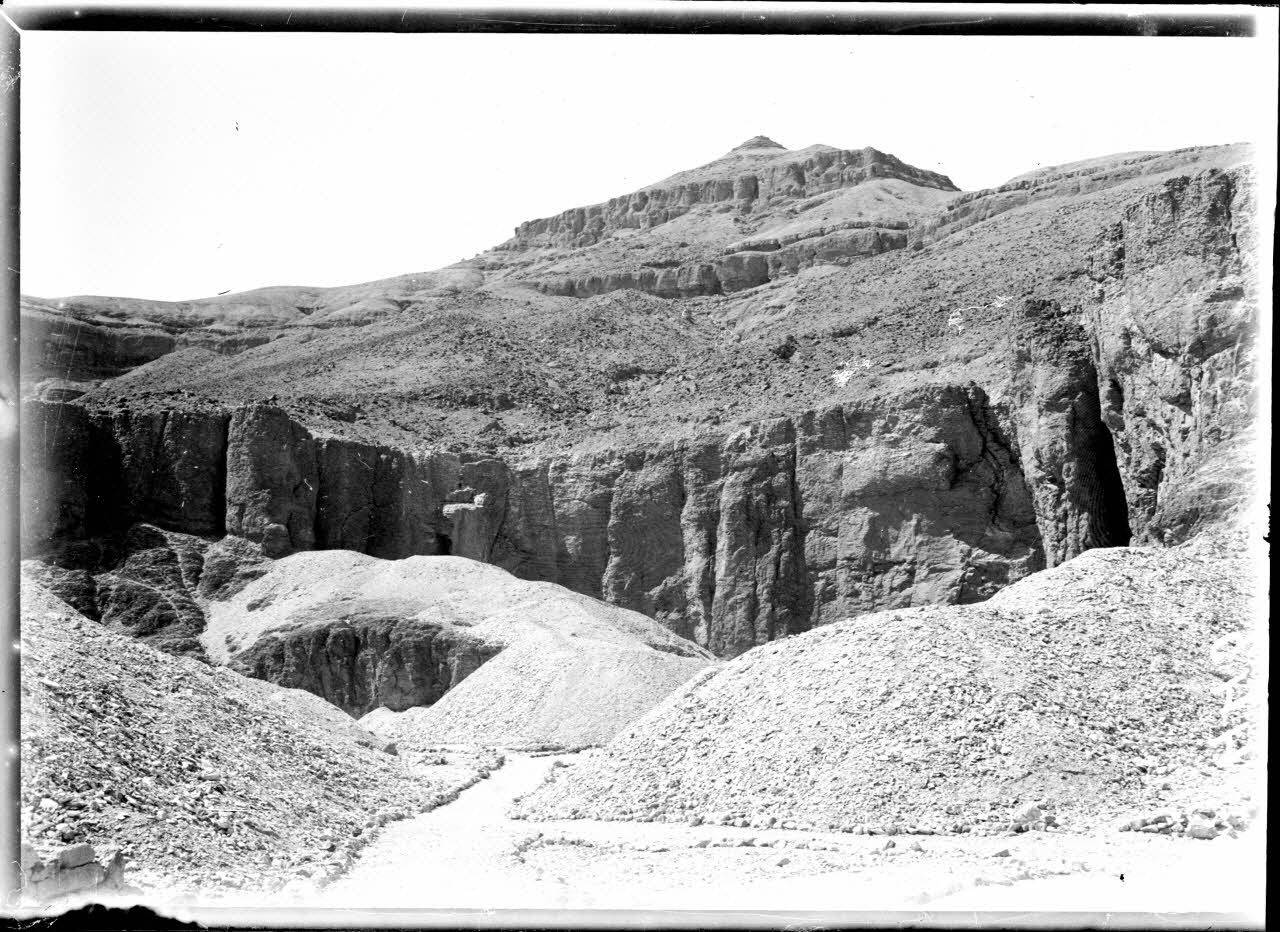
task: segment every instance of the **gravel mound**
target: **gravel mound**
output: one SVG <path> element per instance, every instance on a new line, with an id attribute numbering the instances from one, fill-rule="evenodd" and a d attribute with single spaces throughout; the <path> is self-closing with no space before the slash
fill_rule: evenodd
<path id="1" fill-rule="evenodd" d="M 867 831 L 1000 832 L 1031 826 L 1088 830 L 1154 808 L 1247 809 L 1255 777 L 1248 698 L 1251 618 L 1260 570 L 1241 533 L 1217 533 L 1169 550 L 1122 548 L 1095 550 L 1016 584 L 981 605 L 915 608 L 867 615 L 758 648 L 693 681 L 601 751 L 590 752 L 527 797 L 516 812 L 524 817 L 677 820 Z"/>
<path id="2" fill-rule="evenodd" d="M 361 718 L 359 724 L 407 749 L 437 744 L 466 743 L 515 748 L 578 748 L 604 744 L 692 677 L 715 662 L 709 658 L 668 655 L 640 644 L 612 644 L 537 630 L 506 649 L 431 706 L 411 708 L 398 713 L 382 708 Z"/>
<path id="3" fill-rule="evenodd" d="M 476 665 L 431 704 L 395 711 L 378 707 L 360 722 L 405 750 L 443 744 L 580 747 L 604 743 L 716 659 L 710 653 L 642 615 L 551 584 L 524 581 L 497 567 L 458 557 L 417 557 L 388 561 L 344 550 L 297 553 L 273 563 L 269 571 L 226 602 L 213 603 L 203 640 L 210 657 L 223 662 L 251 654 L 255 647 L 326 622 L 336 632 L 349 626 L 349 620 L 376 612 L 403 625 L 418 625 L 440 637 L 471 643 L 468 662 Z M 364 663 L 360 651 L 343 638 L 345 664 Z M 399 653 L 382 665 L 400 677 L 406 672 Z M 281 672 L 313 660 L 293 650 Z M 338 637 L 323 642 L 326 657 L 337 651 Z"/>
<path id="4" fill-rule="evenodd" d="M 433 808 L 479 778 L 487 767 L 416 769 L 336 708 L 308 693 L 280 688 L 187 658 L 175 657 L 108 631 L 27 579 L 22 593 L 22 836 L 43 859 L 66 845 L 83 842 L 124 853 L 128 883 L 155 890 L 215 892 L 236 889 L 273 890 L 291 881 L 318 882 L 341 871 L 384 822 Z"/>

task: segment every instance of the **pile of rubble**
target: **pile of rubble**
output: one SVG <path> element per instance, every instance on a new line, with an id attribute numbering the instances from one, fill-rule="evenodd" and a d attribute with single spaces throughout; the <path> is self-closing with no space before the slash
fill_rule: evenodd
<path id="1" fill-rule="evenodd" d="M 1173 549 L 1117 548 L 1096 550 L 1018 583 L 981 605 L 912 608 L 863 616 L 752 650 L 719 669 L 703 673 L 603 749 L 585 754 L 523 800 L 515 814 L 534 819 L 582 818 L 672 821 L 881 834 L 998 834 L 1035 829 L 1078 832 L 1116 826 L 1121 817 L 1138 829 L 1184 824 L 1190 838 L 1236 830 L 1257 812 L 1256 701 L 1245 650 L 1257 595 L 1256 564 L 1242 534 L 1207 534 Z"/>
<path id="2" fill-rule="evenodd" d="M 33 892 L 54 895 L 117 877 L 111 855 L 104 866 L 86 852 L 115 849 L 128 868 L 130 883 L 142 889 L 209 894 L 232 890 L 273 890 L 291 882 L 322 882 L 340 873 L 384 824 L 447 802 L 501 761 L 496 755 L 483 753 L 454 761 L 446 755 L 419 765 L 357 726 L 351 718 L 313 695 L 260 682 L 192 659 L 175 657 L 110 632 L 28 581 L 23 590 L 22 643 L 22 752 L 21 819 Z"/>

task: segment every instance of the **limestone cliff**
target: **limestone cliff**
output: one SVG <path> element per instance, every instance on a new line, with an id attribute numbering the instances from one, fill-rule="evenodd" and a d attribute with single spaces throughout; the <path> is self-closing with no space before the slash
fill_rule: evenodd
<path id="1" fill-rule="evenodd" d="M 873 259 L 913 288 L 906 311 L 864 311 L 857 295 L 836 309 L 854 322 L 804 337 L 758 356 L 714 357 L 734 364 L 734 394 L 780 395 L 783 414 L 721 424 L 722 403 L 687 429 L 650 443 L 621 432 L 602 442 L 483 451 L 483 427 L 452 448 L 358 439 L 270 402 L 227 403 L 167 392 L 159 401 L 30 402 L 24 412 L 24 550 L 94 579 L 93 600 L 135 605 L 156 573 L 190 590 L 180 556 L 140 558 L 130 528 L 142 523 L 212 541 L 227 536 L 272 557 L 314 549 L 345 549 L 385 558 L 447 553 L 493 563 L 524 579 L 549 581 L 642 612 L 723 657 L 846 616 L 907 605 L 974 602 L 1041 568 L 1059 564 L 1092 547 L 1179 538 L 1238 507 L 1250 484 L 1244 447 L 1255 412 L 1253 193 L 1247 168 L 1176 177 L 1133 198 L 1092 228 L 1090 249 L 1057 260 L 1056 273 L 974 310 L 971 331 L 940 336 L 915 321 L 937 311 L 935 271 L 951 271 L 967 236 L 1026 210 L 1010 206 L 963 230 Z M 785 154 L 756 140 L 732 159 L 595 212 L 527 228 L 528 241 L 595 236 L 610 228 L 657 223 L 691 197 L 758 201 L 849 183 L 869 171 L 912 174 L 886 157 L 824 149 Z M 479 323 L 452 334 L 442 313 L 369 338 L 393 345 L 395 355 L 360 357 L 361 364 L 420 373 L 404 334 L 428 333 L 428 354 L 445 332 L 467 362 L 490 353 L 508 375 L 529 345 L 560 341 L 571 352 L 599 332 L 621 345 L 678 331 L 654 309 L 628 332 L 600 305 L 581 319 L 560 307 L 500 348 L 481 344 Z M 664 362 L 636 370 L 634 404 L 659 422 L 680 398 L 698 400 L 719 371 L 692 372 Z M 833 391 L 822 341 L 846 341 L 868 370 L 902 374 L 890 388 L 867 375 L 860 395 Z M 541 356 L 558 366 L 540 397 L 541 371 L 528 364 L 521 388 L 558 416 L 588 420 L 565 406 L 560 357 Z M 1020 181 L 1003 194 L 1062 197 L 1062 185 L 1102 185 L 1109 170 Z M 810 239 L 737 237 L 734 254 L 773 257 Z M 948 370 L 918 350 L 990 338 Z M 397 634 L 381 620 L 367 619 L 351 635 L 393 643 Z M 716 188 L 726 165 L 752 166 L 756 183 Z M 486 401 L 476 401 L 486 418 L 514 409 L 528 418 L 536 403 Z M 786 321 L 797 330 L 815 309 L 796 288 Z M 507 296 L 482 312 L 517 320 L 526 299 Z M 180 605 L 154 624 L 187 631 L 198 622 Z M 435 398 L 427 386 L 396 384 L 395 397 Z M 816 287 L 851 272 L 827 269 L 804 285 Z M 276 658 L 260 657 L 265 670 L 294 648 L 282 642 Z M 601 398 L 633 397 L 610 382 Z M 275 357 L 252 351 L 262 373 Z M 66 582 L 88 600 L 83 576 Z M 632 294 L 623 303 L 662 302 Z"/>
<path id="2" fill-rule="evenodd" d="M 953 183 L 943 175 L 919 169 L 876 149 L 844 150 L 822 145 L 790 152 L 765 137 L 755 137 L 710 164 L 676 175 L 633 193 L 594 205 L 572 209 L 553 217 L 523 222 L 505 248 L 522 249 L 537 246 L 580 247 L 590 245 L 620 229 L 649 229 L 681 216 L 697 205 L 722 204 L 748 212 L 765 208 L 778 201 L 804 198 L 853 186 L 876 178 L 895 178 L 944 191 L 957 191 Z"/>
<path id="3" fill-rule="evenodd" d="M 550 581 L 649 614 L 698 643 L 725 655 L 853 613 L 925 602 L 976 602 L 1044 564 L 1040 534 L 1018 456 L 981 389 L 955 387 L 811 412 L 689 444 L 513 463 L 441 453 L 414 453 L 314 436 L 275 407 L 261 406 L 188 415 L 171 428 L 224 453 L 206 458 L 207 473 L 187 473 L 174 461 L 145 458 L 165 434 L 150 419 L 100 415 L 73 404 L 29 405 L 28 424 L 47 423 L 52 446 L 28 448 L 33 502 L 27 529 L 28 548 L 37 553 L 50 537 L 119 536 L 131 522 L 146 521 L 191 533 L 221 533 L 216 517 L 225 511 L 227 533 L 259 544 L 269 557 L 319 547 L 349 549 L 386 557 L 444 553 L 495 563 L 523 578 Z M 35 468 L 42 458 L 56 464 L 44 479 Z"/>
<path id="4" fill-rule="evenodd" d="M 1245 172 L 1212 172 L 1174 180 L 1131 206 L 1101 237 L 1090 261 L 1090 276 L 1097 284 L 1096 299 L 1088 308 L 1089 326 L 1095 341 L 1104 420 L 1115 437 L 1133 533 L 1140 541 L 1182 541 L 1198 527 L 1239 507 L 1248 500 L 1254 479 L 1250 446 L 1257 409 L 1258 363 L 1256 341 L 1259 307 L 1256 272 L 1257 252 L 1252 174 Z"/>

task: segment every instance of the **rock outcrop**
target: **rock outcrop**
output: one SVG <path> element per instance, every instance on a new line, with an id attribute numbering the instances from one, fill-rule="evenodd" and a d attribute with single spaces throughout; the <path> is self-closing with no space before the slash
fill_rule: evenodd
<path id="1" fill-rule="evenodd" d="M 21 850 L 22 892 L 42 903 L 77 894 L 87 894 L 91 892 L 120 891 L 125 883 L 125 861 L 118 848 L 108 848 L 99 853 L 92 845 L 83 843 L 67 846 L 50 853 L 47 859 L 42 859 L 31 845 L 23 843 Z"/>
<path id="2" fill-rule="evenodd" d="M 1152 167 L 1180 165 L 1174 153 L 1016 180 L 1002 193 L 1064 203 L 1075 188 L 1106 192 L 1088 203 L 1092 227 L 1070 230 L 1078 253 L 1032 264 L 1054 272 L 999 297 L 996 284 L 965 282 L 984 302 L 966 310 L 972 330 L 949 332 L 938 274 L 975 261 L 963 242 L 983 232 L 1058 234 L 1016 205 L 918 254 L 898 248 L 854 266 L 768 284 L 757 297 L 725 295 L 686 299 L 707 317 L 750 305 L 771 330 L 753 353 L 738 333 L 692 325 L 655 298 L 630 293 L 569 303 L 521 289 L 458 299 L 455 327 L 414 319 L 374 333 L 343 372 L 354 379 L 367 359 L 379 370 L 414 371 L 415 360 L 429 359 L 434 383 L 377 382 L 384 422 L 417 437 L 388 411 L 411 397 L 410 412 L 453 424 L 450 448 L 381 441 L 378 428 L 340 435 L 326 399 L 221 404 L 163 385 L 157 396 L 93 395 L 72 403 L 32 402 L 24 411 L 24 552 L 55 559 L 68 597 L 100 604 L 103 572 L 149 580 L 162 566 L 119 542 L 138 523 L 208 539 L 242 540 L 271 558 L 314 549 L 351 550 L 377 557 L 460 555 L 642 612 L 722 657 L 850 615 L 915 605 L 977 602 L 1028 574 L 1094 548 L 1148 540 L 1175 540 L 1237 508 L 1249 488 L 1249 426 L 1255 416 L 1253 196 L 1248 168 L 1178 177 L 1129 200 L 1111 187 Z M 910 176 L 915 184 L 947 185 L 880 155 L 818 148 L 792 154 L 758 140 L 730 156 L 575 220 L 567 214 L 526 229 L 531 245 L 662 222 L 663 210 L 707 197 L 782 203 L 798 191 L 866 192 L 862 173 Z M 847 224 L 839 229 L 809 221 L 765 235 L 729 223 L 736 288 L 778 271 L 770 264 L 827 236 L 908 235 L 903 228 Z M 525 453 L 511 437 L 541 418 L 570 439 Z M 878 271 L 892 275 L 907 310 L 861 303 Z M 737 423 L 721 417 L 733 395 L 776 396 L 775 415 L 759 404 Z M 595 382 L 565 372 L 594 346 L 611 354 Z M 108 582 L 110 605 L 141 604 L 141 588 Z M 648 432 L 606 434 L 614 416 L 650 421 Z M 750 168 L 756 182 L 725 193 L 716 184 Z M 83 541 L 108 541 L 109 561 L 76 550 Z M 370 620 L 358 635 L 395 640 L 390 628 Z M 845 315 L 819 329 L 800 331 L 808 315 Z M 297 371 L 261 349 L 262 370 Z M 629 346 L 649 336 L 662 345 L 647 357 Z M 649 288 L 688 267 L 654 268 Z M 662 419 L 675 411 L 686 428 L 668 432 Z M 307 358 L 312 383 L 330 370 Z M 396 283 L 415 296 L 431 282 Z M 710 384 L 720 393 L 717 407 L 704 402 Z M 368 299 L 371 285 L 342 297 Z"/>
<path id="3" fill-rule="evenodd" d="M 1180 159 L 1198 150 L 1183 149 L 1166 152 L 1142 153 L 1087 161 L 1083 164 L 1029 173 L 997 187 L 962 193 L 953 199 L 935 216 L 912 224 L 911 245 L 916 248 L 945 238 L 968 227 L 1001 214 L 1036 202 L 1053 198 L 1078 196 L 1117 185 L 1145 175 L 1158 173 L 1179 164 Z"/>
<path id="4" fill-rule="evenodd" d="M 502 649 L 455 627 L 407 617 L 388 605 L 336 603 L 313 608 L 305 623 L 268 632 L 231 658 L 230 667 L 248 676 L 304 690 L 320 696 L 357 718 L 380 706 L 395 711 L 433 704 Z"/>
<path id="5" fill-rule="evenodd" d="M 456 557 L 414 557 L 389 562 L 344 550 L 295 554 L 274 562 L 268 571 L 230 599 L 211 602 L 202 641 L 211 658 L 249 676 L 314 693 L 357 717 L 379 708 L 388 714 L 436 706 L 492 663 L 522 668 L 522 676 L 487 676 L 480 687 L 466 687 L 477 708 L 466 716 L 433 714 L 429 720 L 434 739 L 448 744 L 459 728 L 481 743 L 498 744 L 519 730 L 531 728 L 535 708 L 562 722 L 556 734 L 566 743 L 606 740 L 615 730 L 640 715 L 690 675 L 713 661 L 712 655 L 643 616 L 549 584 L 524 582 L 498 568 Z M 583 682 L 609 683 L 612 699 L 593 703 L 563 681 L 570 671 Z M 532 694 L 513 699 L 520 679 L 544 684 Z M 574 707 L 546 708 L 549 696 L 571 697 Z M 614 678 L 619 667 L 646 670 L 647 676 Z M 420 737 L 425 721 L 399 735 Z M 507 717 L 493 722 L 494 710 L 501 707 Z"/>
<path id="6" fill-rule="evenodd" d="M 754 288 L 773 280 L 821 264 L 835 264 L 907 247 L 908 239 L 905 223 L 896 228 L 888 221 L 882 224 L 850 222 L 837 230 L 818 228 L 807 235 L 786 240 L 766 239 L 750 244 L 752 248 L 737 250 L 709 262 L 671 267 L 611 271 L 536 283 L 540 290 L 553 295 L 582 298 L 624 289 L 633 289 L 666 298 L 677 298 L 727 294 Z"/>
<path id="7" fill-rule="evenodd" d="M 1139 540 L 1172 542 L 1185 539 L 1193 530 L 1250 502 L 1254 478 L 1250 447 L 1257 410 L 1257 360 L 1255 342 L 1258 324 L 1256 213 L 1252 173 L 1213 171 L 1173 180 L 1127 209 L 1120 220 L 1100 237 L 1089 271 L 1097 286 L 1097 301 L 1088 308 L 1090 330 L 1096 343 L 1097 365 L 1104 419 L 1115 439 L 1133 532 Z"/>
<path id="8" fill-rule="evenodd" d="M 1069 312 L 1052 301 L 1028 300 L 1015 308 L 1011 353 L 1015 368 L 1014 389 L 1017 437 L 1026 480 L 1032 493 L 1047 566 L 1052 567 L 1094 547 L 1123 546 L 1131 540 L 1124 489 L 1115 458 L 1114 441 L 1102 418 L 1096 370 L 1088 334 L 1081 323 L 1079 307 Z"/>
<path id="9" fill-rule="evenodd" d="M 206 625 L 204 605 L 210 600 L 229 597 L 267 569 L 259 547 L 241 538 L 230 536 L 216 540 L 160 529 L 149 524 L 134 524 L 120 535 L 73 543 L 46 556 L 48 561 L 25 560 L 23 571 L 77 611 L 111 629 L 128 634 L 168 653 L 205 659 L 199 638 Z"/>
<path id="10" fill-rule="evenodd" d="M 918 185 L 948 191 L 959 191 L 947 177 L 910 166 L 895 157 L 871 148 L 845 151 L 828 146 L 815 146 L 795 152 L 749 141 L 721 159 L 627 195 L 599 204 L 572 209 L 551 217 L 522 223 L 504 249 L 523 249 L 549 246 L 575 248 L 593 244 L 619 229 L 649 229 L 684 215 L 697 205 L 720 204 L 748 213 L 784 200 L 805 198 L 879 178 L 898 178 Z"/>
<path id="11" fill-rule="evenodd" d="M 33 521 L 28 545 L 37 551 L 50 534 L 74 539 L 88 527 L 105 536 L 142 520 L 190 534 L 221 531 L 215 518 L 225 505 L 227 534 L 258 544 L 268 557 L 313 549 L 349 549 L 384 557 L 446 553 L 494 563 L 524 578 L 547 581 L 651 615 L 722 656 L 849 614 L 916 603 L 977 601 L 1043 565 L 1039 530 L 1016 452 L 981 389 L 932 388 L 907 396 L 832 407 L 692 443 L 667 443 L 651 450 L 608 452 L 548 461 L 467 460 L 450 453 L 416 453 L 314 436 L 276 407 L 261 405 L 175 417 L 98 417 L 77 405 L 33 405 L 31 419 L 64 425 L 41 470 L 38 445 L 26 460 L 43 521 Z M 196 438 L 226 437 L 224 456 L 202 459 L 200 471 L 185 470 L 179 460 L 161 467 L 148 457 L 169 429 Z M 95 462 L 81 482 L 69 482 L 67 462 Z"/>

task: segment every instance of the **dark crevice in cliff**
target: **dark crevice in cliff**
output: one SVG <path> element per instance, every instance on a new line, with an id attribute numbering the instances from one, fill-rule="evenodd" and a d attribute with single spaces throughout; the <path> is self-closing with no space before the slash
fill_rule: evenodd
<path id="1" fill-rule="evenodd" d="M 788 633 L 799 633 L 810 629 L 814 598 L 814 591 L 810 581 L 806 555 L 807 529 L 803 513 L 804 509 L 798 476 L 799 462 L 798 438 L 793 434 L 789 450 L 788 476 L 790 483 L 791 517 L 793 532 L 793 556 L 795 563 L 792 572 L 793 580 L 798 592 L 798 602 L 793 608 L 788 626 Z"/>
<path id="2" fill-rule="evenodd" d="M 212 493 L 214 525 L 213 530 L 217 537 L 226 536 L 226 491 L 227 487 L 230 423 L 230 416 L 220 418 L 219 442 L 212 485 Z"/>
<path id="3" fill-rule="evenodd" d="M 1096 546 L 1128 546 L 1132 538 L 1129 521 L 1127 499 L 1118 464 L 1113 437 L 1105 423 L 1099 418 L 1096 435 L 1098 439 L 1095 451 L 1095 468 L 1100 488 L 1100 512 L 1091 523 L 1091 535 L 1096 542 Z"/>

